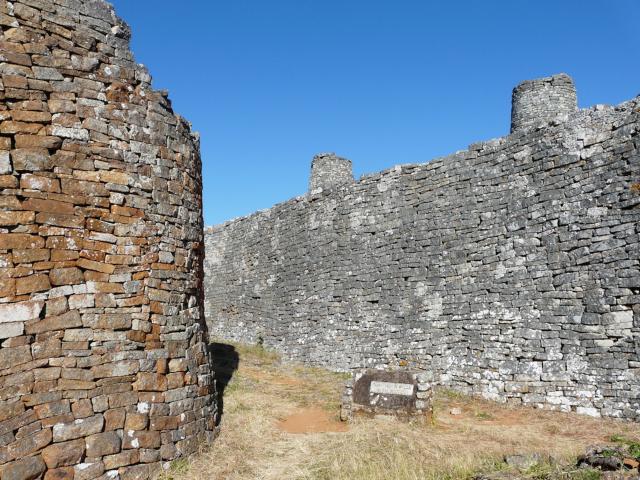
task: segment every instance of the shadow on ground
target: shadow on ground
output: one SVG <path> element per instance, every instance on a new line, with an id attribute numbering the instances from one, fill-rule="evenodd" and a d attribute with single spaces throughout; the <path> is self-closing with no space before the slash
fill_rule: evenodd
<path id="1" fill-rule="evenodd" d="M 231 380 L 235 371 L 239 368 L 239 355 L 234 346 L 222 343 L 214 343 L 209 344 L 209 349 L 212 357 L 213 369 L 215 374 L 217 395 L 217 410 L 216 425 L 220 424 L 221 419 L 224 412 L 224 391 Z"/>

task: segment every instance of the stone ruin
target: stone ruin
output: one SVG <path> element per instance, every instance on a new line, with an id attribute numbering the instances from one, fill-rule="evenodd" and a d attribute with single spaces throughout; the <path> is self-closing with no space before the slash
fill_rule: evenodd
<path id="1" fill-rule="evenodd" d="M 577 107 L 576 90 L 570 77 L 564 74 L 520 83 L 513 91 L 511 135 L 471 145 L 467 150 L 424 164 L 402 165 L 353 181 L 350 162 L 328 153 L 314 158 L 309 192 L 272 208 L 210 228 L 206 231 L 205 290 L 207 320 L 214 336 L 244 342 L 259 342 L 282 353 L 284 358 L 343 371 L 408 369 L 433 373 L 436 384 L 499 401 L 587 414 L 640 420 L 640 96 L 616 106 Z"/>
<path id="2" fill-rule="evenodd" d="M 199 142 L 187 122 L 174 114 L 165 92 L 152 91 L 149 73 L 135 62 L 129 48 L 129 28 L 117 18 L 111 6 L 102 0 L 16 0 L 0 2 L 0 476 L 1 480 L 45 479 L 147 479 L 161 464 L 195 451 L 199 441 L 212 439 L 215 431 L 215 389 L 208 351 L 202 292 L 203 231 Z"/>
<path id="3" fill-rule="evenodd" d="M 211 229 L 206 236 L 208 278 L 203 288 L 204 248 L 199 143 L 187 122 L 174 114 L 166 93 L 154 91 L 146 68 L 135 63 L 129 48 L 129 30 L 104 0 L 15 0 L 0 2 L 0 479 L 146 479 L 168 461 L 193 453 L 199 443 L 215 437 L 216 395 L 203 311 L 205 303 L 214 333 L 221 338 L 263 343 L 289 358 L 340 370 L 406 367 L 415 373 L 414 408 L 427 409 L 431 385 L 436 383 L 501 401 L 639 420 L 640 416 L 640 179 L 639 98 L 615 106 L 578 110 L 573 82 L 566 74 L 522 83 L 513 91 L 512 134 L 426 164 L 401 166 L 354 181 L 349 160 L 325 153 L 314 158 L 308 195 Z M 371 380 L 367 394 L 404 395 L 397 382 Z M 352 407 L 358 400 L 358 373 L 346 396 Z"/>

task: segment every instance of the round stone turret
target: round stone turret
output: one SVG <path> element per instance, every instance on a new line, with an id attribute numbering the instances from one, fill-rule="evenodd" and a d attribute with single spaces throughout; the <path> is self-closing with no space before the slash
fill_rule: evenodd
<path id="1" fill-rule="evenodd" d="M 166 93 L 152 90 L 150 74 L 129 51 L 129 29 L 117 16 L 110 4 L 102 0 L 16 0 L 0 2 L 1 43 L 0 142 L 0 479 L 153 479 L 164 464 L 197 451 L 201 443 L 213 439 L 217 430 L 217 399 L 202 296 L 203 260 L 202 174 L 199 141 L 187 122 L 173 112 Z"/>
<path id="2" fill-rule="evenodd" d="M 555 119 L 562 118 L 577 110 L 577 99 L 575 86 L 571 77 L 564 73 L 553 76 L 521 82 L 513 91 L 512 99 L 511 132 L 546 123 Z"/>
<path id="3" fill-rule="evenodd" d="M 309 191 L 311 192 L 318 189 L 327 190 L 346 184 L 354 182 L 352 170 L 352 163 L 350 160 L 337 156 L 333 153 L 321 153 L 313 157 L 312 161 L 310 182 L 309 183 Z"/>

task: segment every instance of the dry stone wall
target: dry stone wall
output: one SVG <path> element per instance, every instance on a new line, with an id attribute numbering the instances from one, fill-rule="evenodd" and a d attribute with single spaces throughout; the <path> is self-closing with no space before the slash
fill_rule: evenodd
<path id="1" fill-rule="evenodd" d="M 468 150 L 421 165 L 404 165 L 334 188 L 314 191 L 264 211 L 211 228 L 206 233 L 206 310 L 212 333 L 220 338 L 263 343 L 282 352 L 286 358 L 343 370 L 404 365 L 434 371 L 439 384 L 505 402 L 640 420 L 640 97 L 617 106 L 603 106 L 546 116 L 552 107 L 528 126 L 518 125 L 510 136 L 469 146 Z M 530 109 L 522 99 L 518 107 L 536 117 L 539 95 Z M 558 91 L 548 89 L 550 101 Z"/>
<path id="2" fill-rule="evenodd" d="M 213 437 L 215 408 L 202 297 L 202 268 L 203 250 L 199 143 L 184 120 L 174 114 L 166 93 L 151 90 L 151 78 L 143 66 L 136 64 L 129 49 L 129 28 L 117 18 L 111 6 L 100 0 L 17 0 L 0 2 L 0 476 L 5 480 L 47 478 L 84 480 L 148 478 L 162 463 L 193 452 L 198 442 Z"/>

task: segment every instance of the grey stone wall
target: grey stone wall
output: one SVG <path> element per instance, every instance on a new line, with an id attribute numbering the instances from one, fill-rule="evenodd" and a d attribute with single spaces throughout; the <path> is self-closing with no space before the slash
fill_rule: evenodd
<path id="1" fill-rule="evenodd" d="M 212 334 L 220 338 L 262 343 L 281 352 L 286 358 L 345 371 L 367 367 L 403 365 L 432 370 L 440 384 L 501 401 L 589 414 L 640 419 L 640 146 L 639 127 L 640 97 L 620 105 L 575 111 L 566 118 L 537 128 L 520 129 L 506 137 L 472 145 L 467 150 L 424 164 L 398 166 L 333 190 L 307 194 L 258 213 L 211 228 L 205 234 L 205 307 Z"/>

